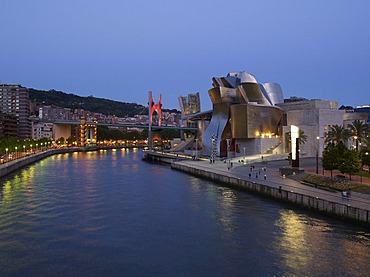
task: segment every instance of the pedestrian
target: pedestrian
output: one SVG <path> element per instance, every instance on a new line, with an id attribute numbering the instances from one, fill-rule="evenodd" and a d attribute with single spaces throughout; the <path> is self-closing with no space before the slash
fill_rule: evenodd
<path id="1" fill-rule="evenodd" d="M 258 180 L 258 174 L 256 172 L 256 177 Z"/>
<path id="2" fill-rule="evenodd" d="M 265 181 L 267 177 L 265 173 L 264 178 Z"/>
<path id="3" fill-rule="evenodd" d="M 249 173 L 249 180 L 251 177 L 251 173 Z"/>

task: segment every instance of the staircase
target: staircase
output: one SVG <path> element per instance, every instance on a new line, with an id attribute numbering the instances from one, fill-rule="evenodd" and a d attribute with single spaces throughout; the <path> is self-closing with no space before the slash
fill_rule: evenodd
<path id="1" fill-rule="evenodd" d="M 196 137 L 192 136 L 187 139 L 183 141 L 175 147 L 171 148 L 170 151 L 173 152 L 181 152 L 192 143 L 193 143 L 195 138 Z"/>

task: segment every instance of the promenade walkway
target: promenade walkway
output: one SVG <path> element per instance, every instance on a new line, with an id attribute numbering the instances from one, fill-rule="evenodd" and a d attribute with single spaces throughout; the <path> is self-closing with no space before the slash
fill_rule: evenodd
<path id="1" fill-rule="evenodd" d="M 198 161 L 188 160 L 175 162 L 178 163 L 183 163 L 199 169 L 201 169 L 231 177 L 247 180 L 277 188 L 281 187 L 282 189 L 321 199 L 370 211 L 370 195 L 360 193 L 352 192 L 350 198 L 343 198 L 340 192 L 335 192 L 309 186 L 305 185 L 298 181 L 288 178 L 284 178 L 280 175 L 279 168 L 289 165 L 288 161 L 276 155 L 271 156 L 265 155 L 262 160 L 261 156 L 252 156 L 246 157 L 247 162 L 246 164 L 239 162 L 241 158 L 235 158 L 231 160 L 233 165 L 229 170 L 228 165 L 223 161 L 216 161 L 212 164 L 208 161 Z M 316 170 L 315 158 L 311 159 L 301 159 L 301 168 L 306 169 L 307 172 L 312 172 Z M 369 182 L 368 178 L 362 178 L 366 183 Z M 253 170 L 251 170 L 251 166 L 255 166 Z M 263 178 L 266 174 L 266 180 Z"/>

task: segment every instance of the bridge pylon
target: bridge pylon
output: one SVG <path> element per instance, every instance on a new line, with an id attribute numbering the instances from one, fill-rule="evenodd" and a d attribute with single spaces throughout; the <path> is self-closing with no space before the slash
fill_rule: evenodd
<path id="1" fill-rule="evenodd" d="M 149 91 L 149 120 L 148 139 L 148 146 L 149 150 L 151 150 L 153 145 L 153 136 L 152 132 L 153 116 L 154 112 L 157 112 L 159 118 L 158 121 L 158 126 L 161 126 L 162 120 L 162 108 L 161 110 L 162 104 L 162 96 L 160 93 L 158 103 L 154 103 L 152 95 L 152 91 Z"/>

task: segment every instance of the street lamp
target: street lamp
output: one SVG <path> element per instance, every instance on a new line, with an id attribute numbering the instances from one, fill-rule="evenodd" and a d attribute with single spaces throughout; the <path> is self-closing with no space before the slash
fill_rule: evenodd
<path id="1" fill-rule="evenodd" d="M 210 163 L 214 163 L 215 161 L 216 154 L 217 148 L 216 150 L 217 137 L 214 133 L 211 138 L 211 159 Z"/>
<path id="2" fill-rule="evenodd" d="M 227 138 L 226 140 L 227 144 L 227 158 L 228 168 L 230 168 L 230 139 Z"/>
<path id="3" fill-rule="evenodd" d="M 318 168 L 319 152 L 319 141 L 320 137 L 318 136 L 316 137 L 318 144 L 317 142 L 316 157 L 316 174 L 318 174 Z"/>
<path id="4" fill-rule="evenodd" d="M 8 162 L 8 148 L 4 149 L 6 150 L 6 162 Z"/>
<path id="5" fill-rule="evenodd" d="M 23 149 L 24 155 L 24 157 L 26 153 L 25 150 L 26 146 L 24 145 L 23 144 Z"/>
<path id="6" fill-rule="evenodd" d="M 15 159 L 19 158 L 17 156 L 17 148 L 19 147 L 15 146 Z"/>
<path id="7" fill-rule="evenodd" d="M 356 136 L 353 137 L 355 141 L 355 146 L 357 152 L 358 150 L 358 136 L 354 135 Z"/>
<path id="8" fill-rule="evenodd" d="M 363 154 L 361 151 L 361 160 L 360 175 L 360 181 L 362 184 L 362 178 L 363 164 Z M 365 152 L 366 157 L 369 153 L 367 152 Z"/>
<path id="9" fill-rule="evenodd" d="M 199 159 L 198 158 L 198 147 L 197 149 L 198 142 L 198 138 L 196 138 L 195 141 L 196 142 L 195 149 L 196 147 L 195 160 Z"/>

